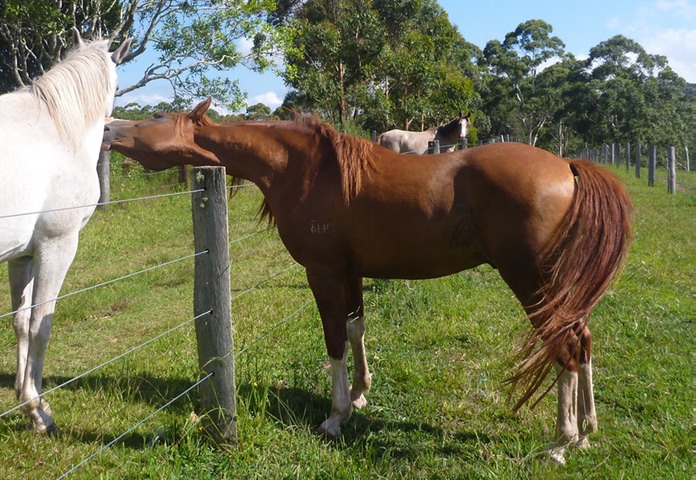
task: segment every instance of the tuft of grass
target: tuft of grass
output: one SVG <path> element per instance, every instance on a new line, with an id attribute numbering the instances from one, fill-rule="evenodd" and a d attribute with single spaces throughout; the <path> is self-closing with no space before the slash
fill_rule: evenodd
<path id="1" fill-rule="evenodd" d="M 696 259 L 694 251 L 696 173 L 678 172 L 679 194 L 667 195 L 662 171 L 654 188 L 617 169 L 636 206 L 635 239 L 623 274 L 593 313 L 595 392 L 600 427 L 587 451 L 569 450 L 564 469 L 550 464 L 544 453 L 554 429 L 556 397 L 554 391 L 535 409 L 513 414 L 503 386 L 512 349 L 530 327 L 518 303 L 495 271 L 485 266 L 440 279 L 413 282 L 365 279 L 364 289 L 368 328 L 366 341 L 373 384 L 366 408 L 354 412 L 340 439 L 329 443 L 314 433 L 329 412 L 331 382 L 319 317 L 303 272 L 286 253 L 275 231 L 258 224 L 255 215 L 262 197 L 256 188 L 241 189 L 230 201 L 230 240 L 256 234 L 230 245 L 234 328 L 236 357 L 239 446 L 229 450 L 214 447 L 201 433 L 197 419 L 198 400 L 195 389 L 75 471 L 69 478 L 194 478 L 198 479 L 277 478 L 351 479 L 356 478 L 620 478 L 692 478 L 689 427 L 693 419 L 693 323 L 696 316 Z M 17 412 L 0 419 L 0 478 L 54 479 L 130 428 L 198 379 L 194 326 L 188 323 L 167 336 L 47 396 L 61 431 L 58 437 L 32 436 L 25 431 L 26 420 Z M 192 318 L 193 258 L 59 301 L 46 360 L 44 389 L 48 389 Z M 112 205 L 98 211 L 82 233 L 80 248 L 62 291 L 70 292 L 194 253 L 189 196 L 185 195 Z M 117 199 L 185 191 L 174 172 L 143 176 L 135 170 L 128 174 L 115 168 L 112 196 Z M 14 336 L 9 318 L 0 327 L 0 412 L 14 406 Z M 0 266 L 0 314 L 10 310 L 6 265 Z"/>

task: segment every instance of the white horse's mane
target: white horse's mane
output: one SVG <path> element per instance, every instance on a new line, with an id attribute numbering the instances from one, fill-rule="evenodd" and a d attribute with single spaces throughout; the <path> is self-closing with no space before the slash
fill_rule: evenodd
<path id="1" fill-rule="evenodd" d="M 86 129 L 101 117 L 105 117 L 105 101 L 112 87 L 109 76 L 110 68 L 109 61 L 108 40 L 97 40 L 72 49 L 63 60 L 42 76 L 34 81 L 30 89 L 34 96 L 45 104 L 62 138 L 78 147 Z"/>

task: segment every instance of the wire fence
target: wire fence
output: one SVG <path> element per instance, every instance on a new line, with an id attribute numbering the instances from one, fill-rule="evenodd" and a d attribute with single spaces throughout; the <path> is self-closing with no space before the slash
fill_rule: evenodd
<path id="1" fill-rule="evenodd" d="M 202 317 L 213 311 L 209 310 L 187 319 L 103 362 L 43 392 L 40 396 L 14 406 L 0 413 L 0 418 L 5 417 L 33 401 L 51 394 L 112 364 L 192 324 Z M 211 378 L 212 373 L 208 373 L 144 418 L 88 456 L 58 477 L 60 479 L 65 478 L 106 450 L 112 447 L 134 430 Z M 56 302 L 75 295 L 82 294 L 156 270 L 208 254 L 208 250 L 204 250 L 170 260 L 83 288 L 62 295 L 43 303 Z M 204 190 L 196 189 L 188 191 L 138 197 L 99 203 L 39 211 L 6 214 L 0 215 L 0 219 L 17 217 L 25 215 L 36 215 L 66 210 L 153 200 L 175 196 L 190 195 Z M 252 339 L 241 349 L 234 354 L 238 356 L 245 354 L 253 347 L 269 339 L 298 314 L 312 304 L 312 300 L 308 300 L 289 314 L 282 318 L 257 337 Z M 293 263 L 246 288 L 232 297 L 233 301 L 251 293 L 290 272 L 299 265 Z M 229 241 L 230 245 L 237 244 L 265 232 L 269 228 L 264 228 Z M 34 304 L 0 315 L 0 319 L 34 307 L 41 304 Z M 228 191 L 253 186 L 248 182 L 243 184 L 227 186 Z"/>

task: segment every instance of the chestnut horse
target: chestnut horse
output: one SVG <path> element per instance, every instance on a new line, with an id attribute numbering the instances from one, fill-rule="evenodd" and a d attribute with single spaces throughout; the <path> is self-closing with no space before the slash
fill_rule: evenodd
<path id="1" fill-rule="evenodd" d="M 520 350 L 521 362 L 510 383 L 524 390 L 515 410 L 530 398 L 555 366 L 559 392 L 557 428 L 552 457 L 563 464 L 563 450 L 568 444 L 587 446 L 587 435 L 596 429 L 591 370 L 589 316 L 617 271 L 629 245 L 631 202 L 620 183 L 606 170 L 587 161 L 561 159 L 544 150 L 516 143 L 501 143 L 429 157 L 398 154 L 366 140 L 342 134 L 316 120 L 215 124 L 204 115 L 211 103 L 208 98 L 188 113 L 159 114 L 142 121 L 114 121 L 105 128 L 105 144 L 156 171 L 183 164 L 225 166 L 228 174 L 255 182 L 264 194 L 264 213 L 274 219 L 285 247 L 297 262 L 303 265 L 320 314 L 332 370 L 332 408 L 329 418 L 320 425 L 320 432 L 331 437 L 340 436 L 340 425 L 351 416 L 352 407 L 364 407 L 371 381 L 364 350 L 365 327 L 362 288 L 362 277 L 417 279 L 445 276 L 487 262 L 496 268 L 522 304 L 535 328 Z M 346 360 L 348 345 L 352 348 L 355 369 L 350 387 Z"/>
<path id="2" fill-rule="evenodd" d="M 463 116 L 460 112 L 459 117 L 454 119 L 448 123 L 437 127 L 433 127 L 423 132 L 414 132 L 396 129 L 390 130 L 378 136 L 376 140 L 377 143 L 389 149 L 399 153 L 404 153 L 423 154 L 427 152 L 428 146 L 428 142 L 434 140 L 439 140 L 441 145 L 441 152 L 453 152 L 460 139 L 466 137 L 470 123 L 470 115 Z"/>

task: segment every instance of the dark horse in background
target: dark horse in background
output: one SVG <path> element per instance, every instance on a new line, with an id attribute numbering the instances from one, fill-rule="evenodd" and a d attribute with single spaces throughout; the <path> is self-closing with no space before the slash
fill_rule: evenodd
<path id="1" fill-rule="evenodd" d="M 590 313 L 605 292 L 623 260 L 629 243 L 631 202 L 620 183 L 603 168 L 582 160 L 565 160 L 543 150 L 517 143 L 502 143 L 433 156 L 401 155 L 366 140 L 342 134 L 316 120 L 215 124 L 205 116 L 211 100 L 205 100 L 188 113 L 158 114 L 144 121 L 113 121 L 105 129 L 105 144 L 156 171 L 183 164 L 225 166 L 228 174 L 255 182 L 264 194 L 264 212 L 274 218 L 282 241 L 295 260 L 303 265 L 320 314 L 332 370 L 332 410 L 319 431 L 331 437 L 340 436 L 340 425 L 351 416 L 352 407 L 363 408 L 371 381 L 364 349 L 363 277 L 420 279 L 444 276 L 485 263 L 493 265 L 521 302 L 534 328 L 521 348 L 519 369 L 511 379 L 512 386 L 523 390 L 515 410 L 531 398 L 551 371 L 559 389 L 557 426 L 552 458 L 563 464 L 566 445 L 588 446 L 587 435 L 596 430 L 597 424 L 592 392 Z M 354 374 L 350 386 L 347 368 L 348 344 L 353 352 Z"/>
<path id="2" fill-rule="evenodd" d="M 423 154 L 427 152 L 429 142 L 435 140 L 439 140 L 441 149 L 441 152 L 453 152 L 460 139 L 466 137 L 470 123 L 470 115 L 463 116 L 460 112 L 459 117 L 454 119 L 446 124 L 431 128 L 422 132 L 414 132 L 396 129 L 390 130 L 378 136 L 376 142 L 382 146 L 398 153 L 404 153 Z"/>

